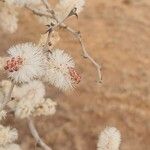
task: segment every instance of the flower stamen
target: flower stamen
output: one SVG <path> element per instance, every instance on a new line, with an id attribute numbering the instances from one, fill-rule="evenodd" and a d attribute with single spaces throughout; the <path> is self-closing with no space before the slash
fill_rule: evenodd
<path id="1" fill-rule="evenodd" d="M 73 67 L 68 67 L 70 76 L 71 76 L 71 79 L 77 84 L 79 84 L 81 80 L 81 77 Z"/>
<path id="2" fill-rule="evenodd" d="M 23 63 L 23 59 L 19 56 L 17 57 L 12 57 L 11 59 L 7 60 L 6 65 L 4 68 L 6 70 L 10 72 L 18 71 L 18 70 L 22 64 Z"/>

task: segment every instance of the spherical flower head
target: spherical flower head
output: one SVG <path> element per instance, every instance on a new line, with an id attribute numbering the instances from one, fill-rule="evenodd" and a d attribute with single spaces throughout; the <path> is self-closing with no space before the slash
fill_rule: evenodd
<path id="1" fill-rule="evenodd" d="M 14 103 L 10 102 L 9 105 L 15 112 L 15 116 L 18 118 L 22 118 L 20 119 L 26 118 L 32 115 L 32 114 L 35 110 L 35 108 L 41 104 L 41 102 L 45 95 L 45 88 L 42 82 L 38 81 L 33 81 L 28 84 L 23 85 L 22 87 L 18 87 L 18 90 L 21 94 L 16 97 L 20 100 L 14 105 Z"/>
<path id="2" fill-rule="evenodd" d="M 5 146 L 0 147 L 0 150 L 21 150 L 21 147 L 17 144 L 8 144 Z"/>
<path id="3" fill-rule="evenodd" d="M 16 93 L 15 91 L 14 96 L 21 100 L 23 98 L 32 100 L 32 102 L 36 103 L 36 101 L 37 101 L 45 96 L 45 88 L 44 84 L 40 81 L 36 80 L 32 81 L 29 82 L 31 83 L 24 84 L 20 87 L 21 86 L 16 87 Z"/>
<path id="4" fill-rule="evenodd" d="M 17 104 L 15 111 L 15 117 L 22 119 L 26 118 L 30 116 L 34 110 L 34 108 L 32 104 L 29 100 L 23 99 Z"/>
<path id="5" fill-rule="evenodd" d="M 14 9 L 10 7 L 11 8 L 4 6 L 0 11 L 0 26 L 4 31 L 9 33 L 13 33 L 17 30 L 18 26 L 18 22 L 17 13 Z"/>
<path id="6" fill-rule="evenodd" d="M 5 127 L 1 125 L 0 126 L 0 146 L 4 146 L 13 142 L 16 140 L 17 140 L 18 136 L 18 133 L 16 129 L 12 129 L 9 127 Z"/>
<path id="7" fill-rule="evenodd" d="M 44 71 L 44 66 L 43 62 L 45 58 L 45 57 L 41 49 L 33 44 L 31 43 L 26 43 L 22 44 L 19 44 L 10 48 L 8 51 L 9 56 L 10 54 L 9 58 L 6 62 L 6 64 L 4 68 L 7 72 L 10 79 L 17 83 L 21 83 L 28 82 L 36 78 L 40 78 L 43 75 Z"/>
<path id="8" fill-rule="evenodd" d="M 107 128 L 103 130 L 105 131 L 102 131 L 99 137 L 98 143 L 97 146 L 97 150 L 119 150 L 119 148 L 121 141 L 121 136 L 120 131 L 113 127 L 107 127 Z"/>
<path id="9" fill-rule="evenodd" d="M 44 98 L 42 102 L 41 100 L 41 103 L 36 107 L 34 112 L 33 115 L 33 116 L 37 116 L 44 115 L 46 116 L 55 114 L 56 110 L 56 105 L 58 104 L 49 98 L 45 99 Z"/>
<path id="10" fill-rule="evenodd" d="M 66 53 L 65 54 L 63 50 L 60 50 L 58 49 L 49 54 L 47 65 L 47 68 L 45 76 L 45 80 L 49 82 L 51 84 L 59 89 L 64 91 L 71 90 L 75 87 L 75 84 L 78 84 L 80 82 L 81 78 L 79 74 L 78 74 L 74 68 L 75 66 L 75 64 L 71 56 Z"/>
<path id="11" fill-rule="evenodd" d="M 72 9 L 76 8 L 76 12 L 77 14 L 81 12 L 82 11 L 85 4 L 85 0 L 59 0 L 61 6 L 67 9 L 71 8 Z"/>

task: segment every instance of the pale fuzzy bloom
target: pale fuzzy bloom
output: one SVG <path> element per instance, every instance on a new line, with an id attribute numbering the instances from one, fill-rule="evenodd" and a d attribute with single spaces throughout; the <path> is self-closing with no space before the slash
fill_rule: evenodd
<path id="1" fill-rule="evenodd" d="M 0 13 L 0 27 L 5 31 L 11 33 L 13 33 L 17 30 L 18 26 L 18 22 L 17 13 L 13 8 L 4 6 L 4 7 L 1 8 Z"/>
<path id="2" fill-rule="evenodd" d="M 40 81 L 36 80 L 32 81 L 30 83 L 22 85 L 21 87 L 17 86 L 19 87 L 16 87 L 16 91 L 19 91 L 15 93 L 14 92 L 14 96 L 18 98 L 16 99 L 23 99 L 21 98 L 29 99 L 31 100 L 32 98 L 32 102 L 33 100 L 35 104 L 36 103 L 36 99 L 38 101 L 37 99 L 40 99 L 44 97 L 45 95 L 45 88 L 44 84 Z"/>
<path id="3" fill-rule="evenodd" d="M 4 70 L 5 63 L 8 58 L 9 57 L 0 57 L 0 70 Z"/>
<path id="4" fill-rule="evenodd" d="M 16 129 L 15 128 L 11 129 L 10 127 L 5 127 L 1 125 L 0 126 L 0 146 L 6 146 L 4 145 L 9 144 L 15 141 L 15 139 L 16 141 L 18 137 L 18 133 Z"/>
<path id="5" fill-rule="evenodd" d="M 1 110 L 3 111 L 0 111 L 0 120 L 5 119 L 6 118 L 7 112 L 5 110 Z"/>
<path id="6" fill-rule="evenodd" d="M 5 0 L 6 4 L 10 5 L 14 5 L 22 7 L 22 6 L 29 5 L 33 4 L 34 5 L 42 3 L 41 2 L 41 0 Z"/>
<path id="7" fill-rule="evenodd" d="M 97 150 L 119 150 L 119 148 L 121 141 L 121 136 L 120 131 L 113 127 L 108 127 L 104 129 L 99 136 L 99 138 L 97 146 Z"/>
<path id="8" fill-rule="evenodd" d="M 18 92 L 13 93 L 16 100 L 16 101 L 9 102 L 8 106 L 13 110 L 15 111 L 15 113 L 16 117 L 20 118 L 24 118 L 30 116 L 32 112 L 33 112 L 35 107 L 39 104 L 45 95 L 45 89 L 44 84 L 40 81 L 33 81 L 28 84 L 26 84 L 21 87 L 17 87 L 17 90 Z"/>
<path id="9" fill-rule="evenodd" d="M 40 81 L 37 81 L 35 80 L 28 83 L 29 84 L 24 84 L 21 86 L 15 86 L 13 90 L 12 95 L 13 100 L 8 103 L 8 105 L 11 109 L 15 111 L 16 107 L 17 107 L 18 103 L 20 103 L 18 107 L 20 107 L 20 104 L 22 108 L 23 107 L 27 107 L 26 106 L 22 106 L 22 105 L 28 105 L 28 102 L 27 103 L 27 104 L 25 102 L 25 104 L 21 102 L 22 99 L 26 99 L 24 100 L 30 102 L 31 107 L 34 107 L 34 105 L 39 104 L 41 98 L 42 99 L 45 95 L 45 88 L 44 84 Z M 4 93 L 4 95 L 7 95 L 9 91 L 11 84 L 12 83 L 8 80 L 2 80 L 0 84 L 0 86 L 2 90 Z M 29 108 L 30 110 L 30 105 Z"/>
<path id="10" fill-rule="evenodd" d="M 8 104 L 10 108 L 11 107 L 14 111 L 15 109 L 15 113 L 16 117 L 21 118 L 25 118 L 31 115 L 31 114 L 34 110 L 35 108 L 41 101 L 45 95 L 45 88 L 42 82 L 40 81 L 33 81 L 28 84 L 25 84 L 21 87 L 17 87 L 17 88 L 18 93 L 16 93 L 15 98 L 19 100 L 17 104 L 17 102 L 11 102 Z"/>
<path id="11" fill-rule="evenodd" d="M 8 144 L 5 146 L 0 147 L 0 150 L 21 150 L 21 147 L 17 144 Z"/>
<path id="12" fill-rule="evenodd" d="M 33 116 L 37 116 L 44 115 L 46 116 L 55 114 L 56 110 L 56 105 L 58 104 L 49 98 L 45 99 L 47 100 L 43 99 L 44 100 L 40 102 L 42 103 L 37 106 L 39 107 L 36 107 L 34 112 L 33 115 Z"/>
<path id="13" fill-rule="evenodd" d="M 20 96 L 18 95 L 17 99 L 19 99 L 18 103 L 11 103 L 10 101 L 9 106 L 10 107 L 15 110 L 15 116 L 18 118 L 24 118 L 29 117 L 32 113 L 33 111 L 34 113 L 35 107 L 36 107 L 41 103 L 41 99 L 43 99 L 45 95 L 45 88 L 42 82 L 38 81 L 33 81 L 28 84 L 21 86 L 23 87 L 18 88 L 18 92 L 19 90 L 21 94 Z"/>
<path id="14" fill-rule="evenodd" d="M 58 50 L 56 50 L 49 54 L 47 65 L 46 73 L 44 78 L 46 79 L 44 80 L 48 82 L 59 89 L 64 91 L 71 90 L 75 87 L 75 84 L 78 84 L 80 81 L 80 77 L 77 73 L 74 68 L 75 66 L 75 64 L 71 56 L 66 53 L 65 54 L 63 50 L 56 49 Z"/>
<path id="15" fill-rule="evenodd" d="M 32 112 L 34 112 L 34 106 L 32 104 L 32 100 L 23 99 L 19 101 L 19 104 L 18 102 L 15 110 L 15 115 L 16 117 L 21 119 L 26 118 L 30 116 L 31 116 Z"/>
<path id="16" fill-rule="evenodd" d="M 8 53 L 10 56 L 6 63 L 5 70 L 7 71 L 9 78 L 13 80 L 14 82 L 19 83 L 28 82 L 36 78 L 40 78 L 44 73 L 44 60 L 46 59 L 45 56 L 40 48 L 31 43 L 26 43 L 22 44 L 19 44 L 10 48 L 8 51 Z"/>

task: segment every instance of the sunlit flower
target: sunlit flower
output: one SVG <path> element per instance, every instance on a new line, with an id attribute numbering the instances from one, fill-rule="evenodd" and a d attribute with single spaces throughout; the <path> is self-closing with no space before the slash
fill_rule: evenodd
<path id="1" fill-rule="evenodd" d="M 23 99 L 19 101 L 19 104 L 18 102 L 15 110 L 15 116 L 18 118 L 22 118 L 20 119 L 26 118 L 30 116 L 34 110 L 34 108 L 30 100 Z"/>
<path id="2" fill-rule="evenodd" d="M 18 99 L 26 98 L 27 99 L 32 99 L 33 102 L 33 99 L 35 104 L 36 102 L 36 100 L 39 99 L 43 98 L 45 95 L 45 88 L 44 84 L 40 81 L 33 80 L 35 81 L 31 81 L 30 83 L 22 85 L 21 87 L 16 87 L 18 92 L 19 93 L 14 93 Z"/>
<path id="3" fill-rule="evenodd" d="M 13 80 L 14 82 L 19 83 L 28 82 L 36 78 L 38 78 L 42 76 L 44 72 L 44 63 L 45 57 L 43 54 L 42 50 L 38 48 L 38 47 L 31 43 L 25 43 L 23 44 L 19 44 L 10 48 L 8 51 L 8 53 L 10 56 L 6 63 L 5 67 L 4 67 L 5 69 L 8 73 L 9 78 Z"/>
<path id="4" fill-rule="evenodd" d="M 1 145 L 0 150 L 21 150 L 21 147 L 17 144 L 8 144 L 4 146 L 2 146 Z"/>
<path id="5" fill-rule="evenodd" d="M 14 142 L 16 139 L 17 141 L 18 135 L 17 130 L 13 128 L 12 130 L 10 127 L 5 127 L 1 125 L 0 126 L 0 146 L 5 146 L 7 144 Z"/>
<path id="6" fill-rule="evenodd" d="M 15 116 L 19 118 L 25 118 L 29 116 L 34 112 L 35 108 L 35 107 L 39 106 L 40 103 L 41 105 L 41 100 L 44 98 L 45 94 L 45 88 L 42 82 L 38 81 L 33 81 L 28 84 L 23 85 L 22 87 L 18 87 L 17 90 L 18 88 L 18 93 L 20 92 L 21 94 L 16 94 L 16 99 L 18 99 L 18 102 L 17 103 L 13 102 L 13 101 L 8 104 L 10 108 L 11 107 L 15 112 Z"/>
<path id="7" fill-rule="evenodd" d="M 75 68 L 74 70 L 75 64 L 71 56 L 66 53 L 62 50 L 57 49 L 51 53 L 49 53 L 49 55 L 48 59 L 46 72 L 48 72 L 45 75 L 45 81 L 46 81 L 53 85 L 61 90 L 65 91 L 73 89 L 76 86 L 74 85 L 79 83 L 81 78 L 77 72 L 76 73 Z"/>
<path id="8" fill-rule="evenodd" d="M 98 143 L 97 146 L 97 150 L 119 150 L 120 142 L 121 144 L 121 138 L 120 131 L 113 127 L 108 127 L 103 131 L 102 131 L 99 137 Z"/>
<path id="9" fill-rule="evenodd" d="M 16 117 L 23 118 L 27 117 L 34 111 L 35 107 L 41 104 L 41 98 L 42 100 L 45 96 L 45 88 L 44 84 L 40 81 L 38 81 L 34 80 L 36 81 L 31 81 L 27 84 L 22 84 L 24 85 L 20 86 L 15 85 L 15 86 L 12 93 L 12 100 L 7 104 L 11 109 L 11 110 L 15 111 L 16 115 Z M 0 84 L 1 90 L 4 94 L 5 95 L 7 95 L 9 91 L 11 84 L 11 82 L 7 80 L 2 80 Z M 4 97 L 3 94 L 2 96 Z M 26 113 L 27 112 L 29 113 Z"/>
<path id="10" fill-rule="evenodd" d="M 56 110 L 56 107 L 57 103 L 53 101 L 49 98 L 47 99 L 43 99 L 43 101 L 41 101 L 41 103 L 36 107 L 34 112 L 33 115 L 36 116 L 45 115 L 46 116 L 55 114 Z"/>
<path id="11" fill-rule="evenodd" d="M 13 8 L 4 6 L 4 7 L 1 8 L 0 13 L 0 27 L 5 31 L 11 33 L 13 33 L 17 30 L 18 26 L 18 22 L 17 13 Z"/>

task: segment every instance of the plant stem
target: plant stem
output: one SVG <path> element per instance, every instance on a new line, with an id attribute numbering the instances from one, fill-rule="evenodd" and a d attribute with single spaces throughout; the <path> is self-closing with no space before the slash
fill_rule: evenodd
<path id="1" fill-rule="evenodd" d="M 27 117 L 29 118 L 27 119 L 29 128 L 32 135 L 36 141 L 41 147 L 42 148 L 44 149 L 42 150 L 52 150 L 48 145 L 44 143 L 42 139 L 41 139 L 37 130 L 31 117 Z"/>

